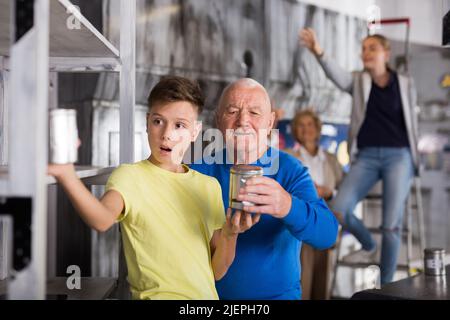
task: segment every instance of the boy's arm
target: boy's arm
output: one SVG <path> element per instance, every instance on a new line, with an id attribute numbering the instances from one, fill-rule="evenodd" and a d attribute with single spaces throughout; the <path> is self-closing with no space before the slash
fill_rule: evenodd
<path id="1" fill-rule="evenodd" d="M 83 220 L 91 227 L 101 232 L 108 230 L 115 222 L 121 213 L 124 207 L 124 203 L 121 195 L 117 192 L 113 190 L 107 191 L 99 201 L 95 196 L 94 197 L 77 176 L 73 164 L 59 165 L 52 164 L 48 166 L 48 174 L 53 175 L 63 187 L 71 202 Z"/>
<path id="2" fill-rule="evenodd" d="M 212 264 L 215 280 L 218 281 L 224 276 L 234 260 L 236 245 L 238 234 L 244 232 L 249 229 L 261 219 L 259 214 L 253 216 L 249 213 L 236 210 L 232 218 L 231 215 L 232 209 L 228 208 L 226 217 L 226 221 L 222 229 L 214 231 L 210 244 L 212 259 Z"/>

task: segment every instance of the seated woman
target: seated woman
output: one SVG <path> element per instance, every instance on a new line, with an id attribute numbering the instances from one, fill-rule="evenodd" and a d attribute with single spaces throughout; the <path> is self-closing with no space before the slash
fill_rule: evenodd
<path id="1" fill-rule="evenodd" d="M 343 175 L 342 168 L 334 155 L 327 152 L 319 146 L 319 142 L 322 124 L 316 113 L 311 110 L 308 109 L 299 111 L 294 117 L 291 125 L 293 136 L 296 142 L 295 146 L 291 149 L 285 150 L 297 158 L 308 168 L 312 179 L 315 184 L 319 196 L 329 201 L 336 192 L 337 185 L 341 182 Z M 329 299 L 329 282 L 331 271 L 331 249 L 319 251 L 303 243 L 301 252 L 302 278 L 302 299 Z"/>

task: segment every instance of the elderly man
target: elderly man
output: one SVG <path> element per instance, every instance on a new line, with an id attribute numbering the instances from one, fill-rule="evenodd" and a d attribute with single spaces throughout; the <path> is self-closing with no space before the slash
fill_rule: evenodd
<path id="1" fill-rule="evenodd" d="M 300 274 L 300 246 L 303 241 L 316 248 L 323 249 L 330 247 L 335 243 L 338 227 L 336 219 L 323 200 L 319 198 L 307 170 L 297 159 L 283 152 L 268 146 L 267 135 L 272 128 L 275 116 L 271 109 L 271 102 L 265 88 L 254 80 L 246 78 L 235 81 L 225 88 L 220 99 L 216 116 L 217 126 L 225 137 L 226 146 L 232 150 L 224 149 L 213 155 L 215 162 L 197 160 L 191 167 L 198 171 L 218 179 L 222 187 L 222 195 L 225 207 L 228 207 L 229 179 L 231 166 L 230 157 L 236 163 L 244 163 L 264 167 L 264 177 L 255 177 L 249 180 L 237 200 L 252 202 L 254 206 L 245 206 L 244 210 L 261 216 L 258 224 L 238 238 L 235 260 L 225 276 L 216 285 L 220 299 L 301 299 Z"/>

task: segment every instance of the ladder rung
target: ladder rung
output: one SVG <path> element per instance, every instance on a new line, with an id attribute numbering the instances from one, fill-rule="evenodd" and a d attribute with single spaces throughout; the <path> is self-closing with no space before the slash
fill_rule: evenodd
<path id="1" fill-rule="evenodd" d="M 376 234 L 380 234 L 382 233 L 382 229 L 378 228 L 368 228 L 368 230 L 372 233 Z M 410 233 L 409 229 L 405 228 L 403 228 L 402 231 L 402 236 L 404 237 L 408 236 L 409 231 Z"/>
<path id="2" fill-rule="evenodd" d="M 368 195 L 362 200 L 380 200 L 382 199 L 382 195 L 381 194 L 379 195 Z"/>

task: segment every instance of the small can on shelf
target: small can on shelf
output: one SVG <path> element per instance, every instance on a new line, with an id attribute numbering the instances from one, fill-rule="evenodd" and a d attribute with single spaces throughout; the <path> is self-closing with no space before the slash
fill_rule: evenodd
<path id="1" fill-rule="evenodd" d="M 54 109 L 50 111 L 49 125 L 50 131 L 49 162 L 55 164 L 62 164 L 75 163 L 78 159 L 78 134 L 76 118 L 76 110 L 72 109 Z"/>

